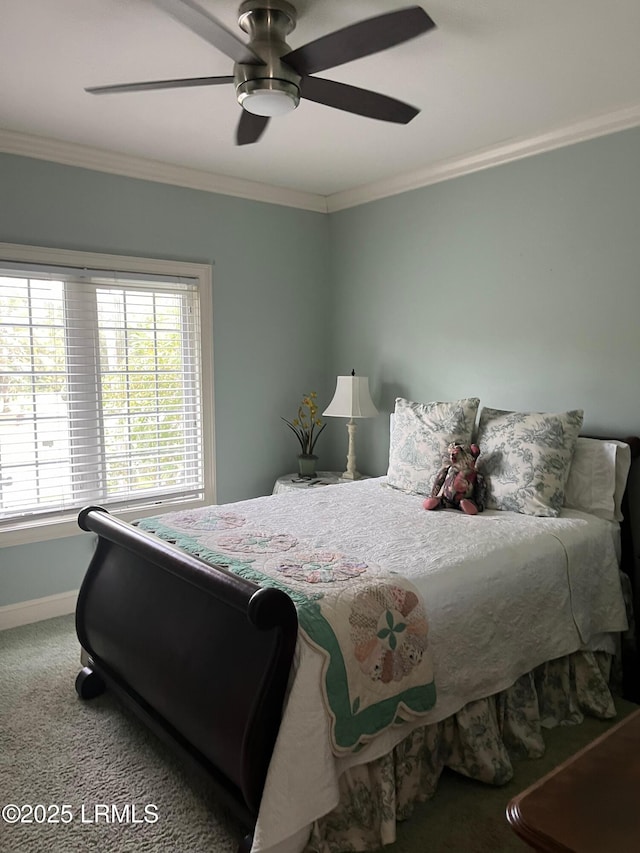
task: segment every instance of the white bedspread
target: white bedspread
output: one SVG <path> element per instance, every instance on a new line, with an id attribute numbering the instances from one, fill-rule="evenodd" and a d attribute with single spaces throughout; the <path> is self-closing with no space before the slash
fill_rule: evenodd
<path id="1" fill-rule="evenodd" d="M 561 519 L 536 518 L 494 510 L 470 517 L 459 511 L 423 511 L 421 498 L 389 488 L 384 477 L 261 498 L 223 507 L 240 513 L 265 531 L 286 532 L 303 538 L 318 548 L 336 548 L 365 558 L 410 580 L 423 595 L 429 622 L 437 700 L 433 710 L 419 721 L 386 731 L 359 753 L 342 759 L 332 755 L 321 693 L 322 657 L 301 639 L 296 650 L 295 673 L 266 783 L 252 853 L 298 853 L 306 843 L 310 824 L 338 804 L 338 775 L 351 764 L 369 761 L 387 752 L 415 726 L 444 719 L 470 701 L 507 689 L 519 676 L 543 662 L 587 647 L 612 651 L 610 633 L 627 628 L 614 544 L 617 526 L 576 511 L 566 511 Z"/>

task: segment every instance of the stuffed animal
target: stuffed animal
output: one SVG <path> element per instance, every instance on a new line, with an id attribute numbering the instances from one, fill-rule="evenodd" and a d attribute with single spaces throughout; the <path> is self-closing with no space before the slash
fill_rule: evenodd
<path id="1" fill-rule="evenodd" d="M 430 497 L 426 498 L 423 503 L 424 509 L 433 510 L 442 506 L 464 510 L 465 514 L 473 515 L 483 511 L 486 491 L 484 476 L 476 470 L 476 461 L 481 451 L 476 444 L 466 445 L 451 443 L 448 447 L 446 462 L 437 475 Z"/>

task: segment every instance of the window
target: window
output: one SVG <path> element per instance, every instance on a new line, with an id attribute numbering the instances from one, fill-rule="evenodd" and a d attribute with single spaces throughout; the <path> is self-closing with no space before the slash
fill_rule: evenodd
<path id="1" fill-rule="evenodd" d="M 0 528 L 3 544 L 74 533 L 77 510 L 96 503 L 127 518 L 172 507 L 201 505 L 213 501 L 213 450 L 210 268 L 205 266 L 0 245 Z"/>

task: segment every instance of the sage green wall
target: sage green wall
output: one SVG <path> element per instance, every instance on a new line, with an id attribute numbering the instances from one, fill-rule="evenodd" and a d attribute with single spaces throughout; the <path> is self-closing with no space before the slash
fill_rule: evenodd
<path id="1" fill-rule="evenodd" d="M 321 401 L 330 398 L 334 384 L 326 361 L 325 333 L 328 327 L 328 219 L 325 215 L 8 155 L 0 155 L 0 241 L 213 264 L 214 345 L 217 499 L 223 503 L 270 492 L 277 473 L 293 469 L 297 446 L 278 416 L 293 416 L 303 393 L 317 389 Z M 90 536 L 84 536 L 0 549 L 0 606 L 78 588 L 91 550 Z"/>
<path id="2" fill-rule="evenodd" d="M 640 424 L 640 129 L 632 129 L 350 209 L 331 216 L 331 243 L 335 302 L 332 314 L 332 365 L 335 373 L 352 368 L 370 377 L 372 396 L 385 412 L 392 411 L 396 395 L 422 401 L 476 395 L 485 406 L 550 411 L 578 407 L 585 409 L 585 429 L 598 434 L 638 434 Z M 386 472 L 388 448 L 388 416 L 360 424 L 357 445 L 358 470 L 378 474 Z"/>
<path id="3" fill-rule="evenodd" d="M 640 363 L 640 129 L 633 129 L 326 216 L 9 156 L 0 156 L 0 241 L 214 263 L 214 344 L 218 499 L 223 502 L 268 492 L 276 474 L 290 467 L 295 451 L 278 415 L 291 413 L 303 391 L 317 389 L 322 403 L 331 398 L 334 375 L 355 370 L 370 376 L 372 393 L 383 412 L 391 412 L 396 395 L 418 400 L 447 399 L 473 394 L 494 407 L 556 410 L 582 406 L 588 431 L 622 434 L 640 432 L 640 397 L 637 374 Z M 0 550 L 0 605 L 77 588 L 90 552 L 89 536 Z M 387 416 L 359 424 L 357 445 L 359 470 L 384 474 L 388 450 Z M 343 469 L 347 435 L 342 421 L 334 421 L 323 436 L 321 463 Z"/>

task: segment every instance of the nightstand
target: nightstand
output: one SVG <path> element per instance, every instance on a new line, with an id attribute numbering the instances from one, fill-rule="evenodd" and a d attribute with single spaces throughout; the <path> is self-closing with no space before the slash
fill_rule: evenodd
<path id="1" fill-rule="evenodd" d="M 342 479 L 341 472 L 336 472 L 318 471 L 315 476 L 309 479 L 301 479 L 297 473 L 290 473 L 282 476 L 277 479 L 274 485 L 272 494 L 274 495 L 293 490 L 300 489 L 310 489 L 321 488 L 326 485 L 342 484 L 352 482 L 351 480 Z M 368 479 L 364 475 L 359 479 Z"/>

